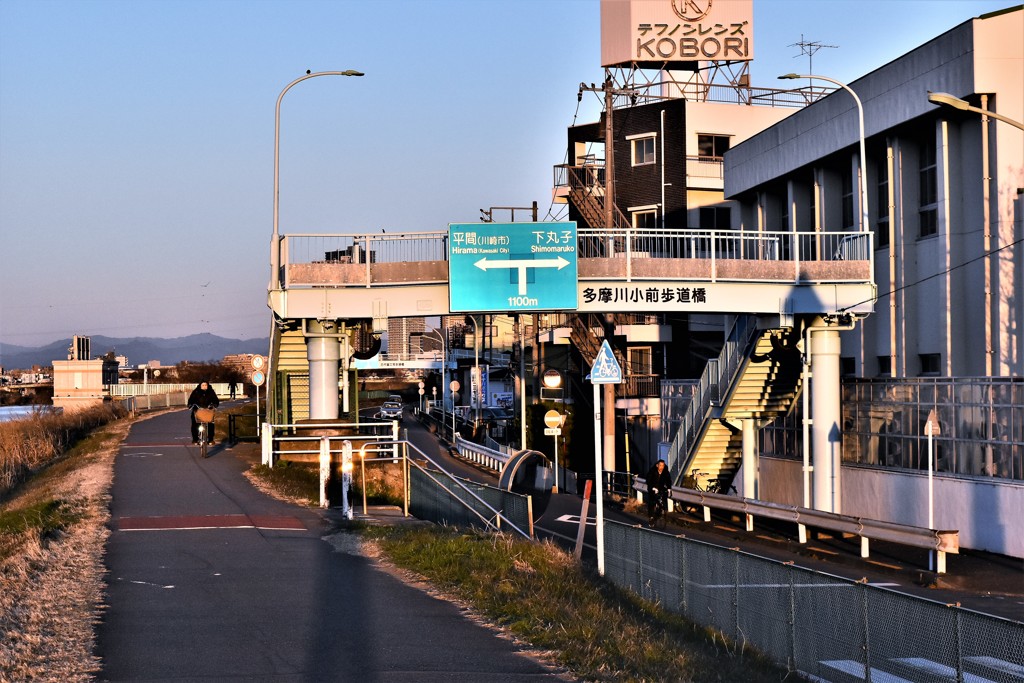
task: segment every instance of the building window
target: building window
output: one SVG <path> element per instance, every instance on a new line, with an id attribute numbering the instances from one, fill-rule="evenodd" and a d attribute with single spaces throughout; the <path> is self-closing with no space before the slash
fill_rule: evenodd
<path id="1" fill-rule="evenodd" d="M 630 347 L 628 350 L 628 374 L 635 375 L 648 375 L 653 374 L 652 355 L 652 351 L 650 347 Z"/>
<path id="2" fill-rule="evenodd" d="M 888 354 L 883 356 L 877 356 L 876 360 L 879 367 L 878 376 L 883 377 L 892 377 L 891 368 L 891 358 Z"/>
<path id="3" fill-rule="evenodd" d="M 698 134 L 698 155 L 701 157 L 709 157 L 721 159 L 726 151 L 730 148 L 730 136 L 707 134 Z"/>
<path id="4" fill-rule="evenodd" d="M 699 228 L 710 230 L 725 230 L 731 228 L 731 211 L 730 207 L 703 207 L 699 209 Z"/>
<path id="5" fill-rule="evenodd" d="M 937 353 L 919 355 L 920 369 L 920 376 L 936 376 L 940 375 L 941 367 L 941 356 Z"/>
<path id="6" fill-rule="evenodd" d="M 937 234 L 937 173 L 936 150 L 934 142 L 926 142 L 921 145 L 920 151 L 919 174 L 919 237 L 927 237 Z"/>
<path id="7" fill-rule="evenodd" d="M 840 357 L 840 377 L 854 377 L 856 372 L 856 363 L 854 357 Z"/>
<path id="8" fill-rule="evenodd" d="M 652 230 L 658 228 L 658 218 L 657 209 L 652 210 L 637 210 L 631 212 L 632 216 L 633 227 L 638 230 Z"/>
<path id="9" fill-rule="evenodd" d="M 854 199 L 853 176 L 851 168 L 847 165 L 842 175 L 842 195 L 841 199 L 842 215 L 842 222 L 843 230 L 852 231 L 856 229 L 854 225 Z"/>
<path id="10" fill-rule="evenodd" d="M 881 249 L 889 246 L 890 242 L 889 237 L 889 185 L 888 176 L 883 173 L 877 186 L 877 202 L 876 239 L 876 248 Z"/>
<path id="11" fill-rule="evenodd" d="M 638 137 L 632 139 L 632 165 L 635 166 L 647 165 L 656 163 L 655 144 L 656 138 L 652 135 L 648 136 Z"/>

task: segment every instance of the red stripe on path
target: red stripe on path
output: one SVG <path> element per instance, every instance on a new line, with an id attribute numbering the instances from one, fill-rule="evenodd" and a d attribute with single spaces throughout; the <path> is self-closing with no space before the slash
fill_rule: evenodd
<path id="1" fill-rule="evenodd" d="M 214 529 L 243 528 L 253 528 L 269 530 L 305 530 L 305 526 L 297 519 L 292 517 L 234 515 L 211 515 L 199 516 L 142 517 L 132 517 L 120 518 L 114 522 L 115 530 L 126 531 L 159 530 Z"/>

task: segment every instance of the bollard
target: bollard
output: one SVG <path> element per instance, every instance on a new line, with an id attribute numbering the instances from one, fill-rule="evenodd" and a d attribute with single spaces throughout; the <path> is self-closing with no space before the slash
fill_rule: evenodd
<path id="1" fill-rule="evenodd" d="M 344 517 L 349 520 L 353 519 L 353 510 L 349 502 L 349 498 L 348 493 L 351 486 L 353 465 L 352 456 L 352 446 L 351 441 L 345 440 L 342 445 L 342 508 Z"/>
<path id="2" fill-rule="evenodd" d="M 260 430 L 261 436 L 261 442 L 262 464 L 268 467 L 273 467 L 273 433 L 272 426 L 268 423 L 263 423 Z"/>
<path id="3" fill-rule="evenodd" d="M 320 508 L 327 508 L 329 504 L 327 493 L 327 489 L 330 473 L 330 439 L 326 436 L 322 436 L 320 440 L 320 451 L 319 455 L 320 475 Z"/>

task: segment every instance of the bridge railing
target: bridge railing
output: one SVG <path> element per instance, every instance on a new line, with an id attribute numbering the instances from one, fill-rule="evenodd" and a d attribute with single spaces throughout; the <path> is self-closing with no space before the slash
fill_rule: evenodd
<path id="1" fill-rule="evenodd" d="M 862 282 L 871 280 L 874 254 L 871 232 L 808 232 L 677 229 L 634 229 L 598 230 L 586 228 L 578 231 L 578 253 L 581 279 L 647 279 L 738 280 L 798 282 Z M 285 287 L 357 286 L 366 288 L 375 284 L 440 284 L 448 282 L 448 234 L 444 231 L 377 234 L 293 234 L 280 238 Z"/>

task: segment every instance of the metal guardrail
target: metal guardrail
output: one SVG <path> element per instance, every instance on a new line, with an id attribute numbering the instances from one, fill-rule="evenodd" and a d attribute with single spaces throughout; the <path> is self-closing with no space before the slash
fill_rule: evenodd
<path id="1" fill-rule="evenodd" d="M 275 424 L 263 422 L 260 437 L 262 453 L 261 461 L 264 465 L 273 466 L 282 454 L 309 456 L 318 455 L 321 451 L 319 444 L 323 436 L 329 436 L 330 442 L 338 442 L 338 447 L 328 449 L 333 459 L 335 454 L 342 455 L 341 441 L 349 441 L 357 451 L 363 442 L 377 442 L 397 440 L 397 420 L 388 422 L 368 422 L 350 423 L 344 422 L 311 424 L 300 423 Z M 299 448 L 283 449 L 274 447 L 284 443 L 300 444 Z M 337 434 L 314 434 L 314 432 L 326 432 L 337 431 Z M 310 448 L 300 447 L 308 443 Z M 347 434 L 341 431 L 353 432 Z M 300 432 L 310 432 L 305 435 Z"/>
<path id="2" fill-rule="evenodd" d="M 492 470 L 500 474 L 511 457 L 504 453 L 494 450 L 485 447 L 464 439 L 460 436 L 456 436 L 455 447 L 461 457 L 473 463 Z"/>
<path id="3" fill-rule="evenodd" d="M 753 518 L 758 517 L 793 522 L 799 526 L 799 543 L 807 543 L 806 526 L 857 536 L 861 539 L 861 557 L 869 558 L 869 539 L 928 549 L 936 552 L 936 573 L 946 573 L 946 553 L 959 554 L 959 536 L 957 530 L 936 530 L 899 524 L 891 522 L 837 514 L 795 506 L 786 505 L 673 486 L 670 493 L 670 499 L 683 505 L 701 506 L 704 522 L 711 522 L 710 509 L 716 509 L 745 514 L 747 531 L 753 531 Z M 647 493 L 647 486 L 643 479 L 637 478 L 632 485 L 637 492 Z"/>
<path id="4" fill-rule="evenodd" d="M 1024 672 L 1024 623 L 1001 618 L 859 582 L 713 545 L 644 528 L 605 521 L 606 578 L 669 611 L 721 632 L 739 648 L 752 647 L 788 669 L 816 681 L 1020 681 Z"/>

